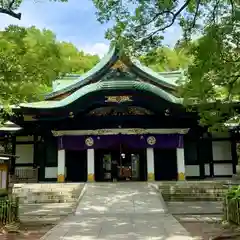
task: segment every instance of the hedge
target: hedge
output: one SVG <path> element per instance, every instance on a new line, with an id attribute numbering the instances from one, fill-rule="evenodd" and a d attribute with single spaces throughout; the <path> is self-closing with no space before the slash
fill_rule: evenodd
<path id="1" fill-rule="evenodd" d="M 224 213 L 224 220 L 240 225 L 240 186 L 234 186 L 236 187 L 232 187 L 227 193 L 224 199 L 223 207 Z"/>

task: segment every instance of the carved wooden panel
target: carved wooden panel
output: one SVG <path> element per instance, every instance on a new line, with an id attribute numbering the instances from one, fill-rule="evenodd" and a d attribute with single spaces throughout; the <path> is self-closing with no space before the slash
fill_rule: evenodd
<path id="1" fill-rule="evenodd" d="M 124 109 L 113 107 L 104 107 L 95 109 L 89 112 L 88 115 L 93 116 L 130 116 L 153 115 L 153 111 L 152 113 L 150 110 L 140 107 L 128 106 L 130 107 L 122 108 Z"/>

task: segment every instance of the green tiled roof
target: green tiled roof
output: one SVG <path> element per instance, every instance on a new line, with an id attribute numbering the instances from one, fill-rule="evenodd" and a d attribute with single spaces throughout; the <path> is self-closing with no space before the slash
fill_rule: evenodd
<path id="1" fill-rule="evenodd" d="M 111 66 L 111 65 L 117 57 L 117 56 L 115 53 L 116 51 L 114 47 L 113 47 L 109 50 L 108 54 L 103 57 L 99 63 L 95 65 L 92 69 L 81 76 L 78 77 L 72 84 L 65 86 L 64 86 L 58 90 L 48 94 L 45 98 L 48 99 L 52 98 L 52 97 L 60 95 L 72 90 L 76 89 L 86 84 L 91 80 L 94 78 L 97 78 L 103 72 L 105 72 L 108 67 Z"/>
<path id="2" fill-rule="evenodd" d="M 176 72 L 172 73 L 158 73 L 145 66 L 142 65 L 138 60 L 134 59 L 130 59 L 130 62 L 124 62 L 124 58 L 121 58 L 119 52 L 115 47 L 111 47 L 107 55 L 103 58 L 101 60 L 98 64 L 89 71 L 81 76 L 77 76 L 73 78 L 67 79 L 66 77 L 61 80 L 57 80 L 56 84 L 58 84 L 53 92 L 47 95 L 45 99 L 50 99 L 59 95 L 72 91 L 76 90 L 88 84 L 93 81 L 97 81 L 108 72 L 113 64 L 120 59 L 129 67 L 130 71 L 138 76 L 143 79 L 148 79 L 156 83 L 161 86 L 170 90 L 171 91 L 176 88 L 176 78 L 177 74 Z M 179 77 L 179 71 L 178 74 Z"/>
<path id="3" fill-rule="evenodd" d="M 182 99 L 178 98 L 167 92 L 151 84 L 145 82 L 133 81 L 129 81 L 123 80 L 125 81 L 104 81 L 86 85 L 73 93 L 69 96 L 59 101 L 47 101 L 31 103 L 25 103 L 20 105 L 20 106 L 25 108 L 46 109 L 61 108 L 66 106 L 74 102 L 78 99 L 94 92 L 96 92 L 102 90 L 134 90 L 143 91 L 155 94 L 156 95 L 165 100 L 175 104 L 180 104 L 182 103 Z"/>
<path id="4" fill-rule="evenodd" d="M 134 71 L 140 75 L 141 75 L 146 78 L 148 78 L 159 84 L 163 86 L 171 89 L 175 89 L 177 85 L 175 84 L 177 83 L 173 82 L 170 78 L 167 78 L 160 74 L 145 66 L 140 63 L 140 61 L 132 59 L 132 68 Z"/>
<path id="5" fill-rule="evenodd" d="M 177 81 L 181 79 L 183 79 L 184 75 L 184 71 L 182 70 L 177 70 L 179 71 L 163 72 L 158 72 L 159 76 L 160 75 L 171 84 L 177 86 Z"/>

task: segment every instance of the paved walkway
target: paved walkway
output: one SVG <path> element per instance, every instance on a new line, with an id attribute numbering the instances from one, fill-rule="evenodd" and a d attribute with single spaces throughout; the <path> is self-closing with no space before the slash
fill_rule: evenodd
<path id="1" fill-rule="evenodd" d="M 86 192 L 76 211 L 75 215 L 69 217 L 54 228 L 43 237 L 42 240 L 92 240 L 96 239 L 107 240 L 117 240 L 119 239 L 126 240 L 187 240 L 192 239 L 189 234 L 172 215 L 167 213 L 164 204 L 158 194 L 152 189 L 148 183 L 97 183 L 93 184 L 88 184 Z"/>

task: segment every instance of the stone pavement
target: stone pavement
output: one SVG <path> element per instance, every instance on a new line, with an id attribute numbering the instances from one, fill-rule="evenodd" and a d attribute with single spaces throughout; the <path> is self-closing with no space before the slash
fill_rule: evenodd
<path id="1" fill-rule="evenodd" d="M 172 215 L 167 213 L 165 205 L 159 194 L 152 189 L 148 183 L 95 183 L 88 184 L 87 191 L 76 209 L 76 214 L 67 218 L 41 238 L 43 240 L 92 240 L 96 239 L 109 240 L 109 239 L 116 240 L 120 239 L 125 240 L 187 240 L 192 239 L 189 234 Z"/>

